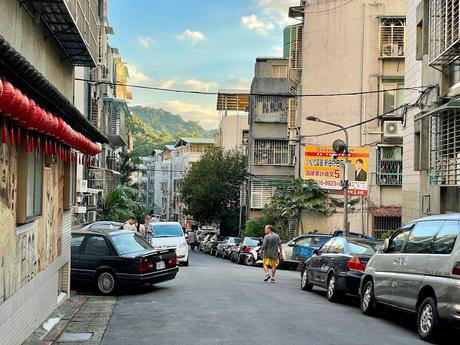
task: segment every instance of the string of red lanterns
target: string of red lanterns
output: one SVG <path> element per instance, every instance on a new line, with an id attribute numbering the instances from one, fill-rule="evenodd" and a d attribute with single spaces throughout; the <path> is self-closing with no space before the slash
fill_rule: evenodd
<path id="1" fill-rule="evenodd" d="M 87 156 L 94 156 L 101 152 L 99 145 L 93 142 L 85 136 L 76 131 L 61 118 L 43 109 L 30 98 L 25 95 L 9 81 L 0 78 L 0 113 L 3 118 L 1 134 L 2 140 L 2 144 L 7 144 L 9 135 L 9 144 L 13 146 L 15 142 L 19 146 L 21 139 L 21 128 L 25 129 L 25 146 L 26 152 L 32 152 L 35 148 L 39 153 L 42 145 L 41 138 L 43 136 L 44 141 L 43 150 L 46 155 L 53 155 L 64 161 L 88 165 L 95 161 Z M 79 155 L 70 148 L 80 151 L 83 155 Z M 34 132 L 36 136 L 36 146 L 34 142 Z M 10 130 L 8 131 L 7 124 L 9 124 Z"/>

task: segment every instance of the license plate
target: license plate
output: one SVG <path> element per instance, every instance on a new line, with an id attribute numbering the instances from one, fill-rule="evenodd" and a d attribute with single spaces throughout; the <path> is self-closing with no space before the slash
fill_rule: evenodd
<path id="1" fill-rule="evenodd" d="M 165 269 L 165 262 L 163 261 L 159 261 L 161 262 L 157 262 L 156 265 L 156 269 L 158 270 Z"/>

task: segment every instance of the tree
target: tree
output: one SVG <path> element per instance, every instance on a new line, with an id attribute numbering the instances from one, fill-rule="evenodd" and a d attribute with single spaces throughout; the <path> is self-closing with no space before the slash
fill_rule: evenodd
<path id="1" fill-rule="evenodd" d="M 286 239 L 290 236 L 289 231 L 289 224 L 301 222 L 301 215 L 303 211 L 318 213 L 328 215 L 334 212 L 334 208 L 329 197 L 326 194 L 314 180 L 308 180 L 296 179 L 279 183 L 273 196 L 262 212 L 265 218 L 270 217 L 271 222 L 276 227 L 282 238 Z"/>
<path id="2" fill-rule="evenodd" d="M 119 153 L 120 163 L 120 184 L 123 186 L 131 186 L 134 184 L 131 177 L 136 170 L 136 164 L 140 163 L 139 158 L 133 153 L 124 151 Z"/>
<path id="3" fill-rule="evenodd" d="M 146 213 L 146 209 L 144 207 L 138 200 L 139 191 L 136 189 L 124 186 L 119 186 L 111 192 L 107 194 L 101 205 L 101 210 L 98 215 L 98 220 L 110 220 L 114 221 L 125 222 L 129 217 L 134 216 L 140 220 Z"/>
<path id="4" fill-rule="evenodd" d="M 213 148 L 205 154 L 199 162 L 192 166 L 181 182 L 181 195 L 186 207 L 185 212 L 201 224 L 212 224 L 219 223 L 222 234 L 234 234 L 238 233 L 238 224 L 240 201 L 240 189 L 246 178 L 245 156 L 239 151 L 225 151 L 221 148 Z"/>

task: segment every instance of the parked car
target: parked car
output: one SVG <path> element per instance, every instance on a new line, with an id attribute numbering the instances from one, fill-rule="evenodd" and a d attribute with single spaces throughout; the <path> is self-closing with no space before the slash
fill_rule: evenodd
<path id="1" fill-rule="evenodd" d="M 208 233 L 200 242 L 198 248 L 200 251 L 205 252 L 206 247 L 208 243 L 215 234 L 216 233 Z"/>
<path id="2" fill-rule="evenodd" d="M 371 240 L 376 240 L 375 238 L 364 234 L 363 233 L 349 232 L 348 237 L 354 237 L 366 239 Z M 336 230 L 332 235 L 332 237 L 337 237 L 344 236 L 344 232 L 341 230 Z"/>
<path id="3" fill-rule="evenodd" d="M 289 266 L 297 268 L 301 262 L 307 259 L 311 256 L 314 250 L 315 249 L 320 247 L 332 237 L 330 235 L 310 234 L 306 234 L 299 236 L 286 243 L 282 244 L 282 247 L 285 254 L 286 259 L 282 263 L 283 266 Z"/>
<path id="4" fill-rule="evenodd" d="M 237 246 L 236 246 L 232 252 L 231 261 L 236 263 L 243 264 L 250 266 L 253 266 L 257 261 L 261 260 L 260 252 L 262 243 L 262 239 L 255 237 L 245 237 L 241 243 Z"/>
<path id="5" fill-rule="evenodd" d="M 320 248 L 314 250 L 313 255 L 302 264 L 300 268 L 301 276 L 301 288 L 306 291 L 311 291 L 314 285 L 327 289 L 327 297 L 329 301 L 336 301 L 345 293 L 358 295 L 361 277 L 371 256 L 380 248 L 380 244 L 374 241 L 353 237 L 333 237 Z"/>
<path id="6" fill-rule="evenodd" d="M 224 241 L 218 244 L 216 248 L 215 255 L 216 257 L 220 256 L 224 259 L 228 255 L 229 251 L 229 247 L 235 246 L 239 244 L 241 242 L 241 238 L 235 237 L 229 237 Z"/>
<path id="7" fill-rule="evenodd" d="M 364 314 L 372 315 L 380 305 L 387 305 L 417 314 L 418 335 L 425 340 L 429 340 L 436 336 L 439 327 L 446 323 L 460 320 L 460 214 L 449 214 L 422 218 L 409 223 L 391 236 L 384 244 L 382 250 L 371 258 L 362 277 L 361 288 L 361 309 Z"/>
<path id="8" fill-rule="evenodd" d="M 188 246 L 184 234 L 183 230 L 179 222 L 157 222 L 156 223 L 152 223 L 154 234 L 151 241 L 152 246 L 157 249 L 167 249 L 171 248 L 176 250 L 178 261 L 185 266 L 189 266 L 189 257 Z"/>
<path id="9" fill-rule="evenodd" d="M 227 237 L 220 235 L 213 235 L 207 243 L 205 249 L 205 253 L 209 253 L 211 255 L 215 255 L 215 254 L 217 247 L 218 244 L 221 243 L 226 240 Z"/>
<path id="10" fill-rule="evenodd" d="M 137 286 L 160 283 L 165 281 L 174 279 L 178 271 L 177 257 L 174 249 L 156 250 L 140 236 L 134 232 L 115 229 L 91 229 L 72 232 L 71 243 L 71 279 L 77 281 L 84 281 L 94 283 L 101 294 L 110 294 L 116 291 L 118 287 L 133 285 Z"/>
<path id="11" fill-rule="evenodd" d="M 110 221 L 98 221 L 91 223 L 84 226 L 81 230 L 108 228 L 111 229 L 122 229 L 124 224 L 120 222 Z"/>

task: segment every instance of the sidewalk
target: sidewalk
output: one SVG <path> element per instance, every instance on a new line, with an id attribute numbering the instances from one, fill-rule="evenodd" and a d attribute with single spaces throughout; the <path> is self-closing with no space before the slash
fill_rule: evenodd
<path id="1" fill-rule="evenodd" d="M 71 295 L 71 297 L 52 313 L 48 320 L 43 323 L 22 345 L 50 345 L 54 344 L 61 345 L 99 345 L 101 341 L 111 317 L 117 297 Z"/>

